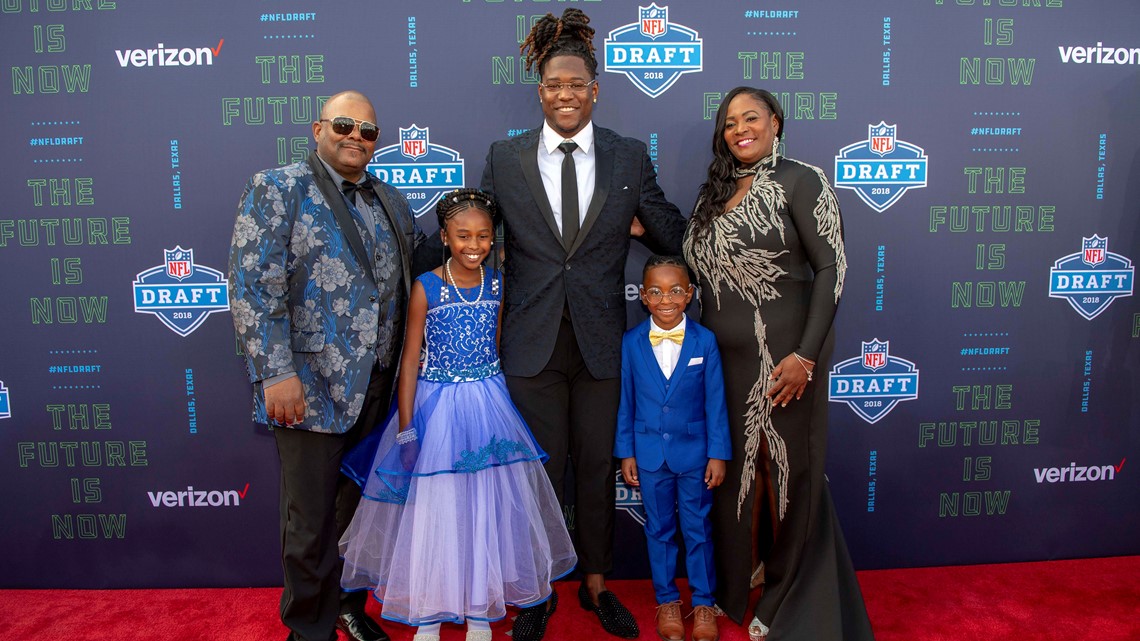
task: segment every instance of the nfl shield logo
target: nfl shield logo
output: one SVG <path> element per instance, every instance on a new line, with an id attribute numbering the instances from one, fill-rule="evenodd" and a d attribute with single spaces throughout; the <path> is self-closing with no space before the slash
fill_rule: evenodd
<path id="1" fill-rule="evenodd" d="M 193 263 L 193 249 L 184 250 L 179 245 L 173 250 L 164 250 L 166 274 L 177 281 L 181 281 L 191 276 L 194 272 Z"/>
<path id="2" fill-rule="evenodd" d="M 428 153 L 428 128 L 419 128 L 414 124 L 409 128 L 400 128 L 399 133 L 400 147 L 402 155 L 414 160 L 424 156 Z"/>
<path id="3" fill-rule="evenodd" d="M 1082 238 L 1083 262 L 1090 266 L 1094 267 L 1105 262 L 1107 251 L 1107 239 L 1095 235 L 1091 237 Z"/>
<path id="4" fill-rule="evenodd" d="M 868 144 L 870 151 L 881 157 L 887 155 L 895 150 L 895 145 L 897 125 L 886 126 L 885 121 L 881 121 L 878 125 L 869 125 L 869 140 Z"/>
<path id="5" fill-rule="evenodd" d="M 668 7 L 658 7 L 655 3 L 647 7 L 639 7 L 640 25 L 640 33 L 652 40 L 664 35 L 667 30 L 667 17 Z"/>
<path id="6" fill-rule="evenodd" d="M 889 341 L 881 341 L 875 339 L 870 342 L 862 342 L 863 367 L 873 371 L 883 368 L 887 363 Z"/>

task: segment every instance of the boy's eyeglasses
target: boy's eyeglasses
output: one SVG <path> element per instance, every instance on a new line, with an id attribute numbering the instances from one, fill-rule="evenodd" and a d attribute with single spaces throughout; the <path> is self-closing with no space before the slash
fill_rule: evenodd
<path id="1" fill-rule="evenodd" d="M 656 288 L 641 289 L 642 295 L 650 302 L 656 304 L 667 298 L 671 300 L 681 300 L 691 291 L 693 286 L 690 284 L 688 288 L 674 287 L 666 292 Z"/>
<path id="2" fill-rule="evenodd" d="M 339 116 L 332 119 L 321 119 L 321 122 L 331 122 L 333 131 L 339 135 L 350 135 L 358 124 L 360 128 L 360 134 L 363 139 L 369 141 L 373 141 L 377 140 L 380 131 L 378 126 L 374 123 L 355 119 L 350 117 L 343 116 Z"/>

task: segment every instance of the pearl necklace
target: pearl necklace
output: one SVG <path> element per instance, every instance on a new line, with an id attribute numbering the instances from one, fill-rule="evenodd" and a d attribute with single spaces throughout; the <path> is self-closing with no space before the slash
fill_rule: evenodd
<path id="1" fill-rule="evenodd" d="M 485 282 L 484 275 L 484 269 L 482 264 L 479 265 L 480 281 L 479 291 L 477 297 L 471 301 L 466 300 L 463 296 L 452 274 L 450 266 L 453 259 L 449 257 L 445 264 L 445 271 L 447 276 L 455 290 L 457 296 L 461 302 L 469 304 L 478 303 L 481 299 L 483 294 Z"/>

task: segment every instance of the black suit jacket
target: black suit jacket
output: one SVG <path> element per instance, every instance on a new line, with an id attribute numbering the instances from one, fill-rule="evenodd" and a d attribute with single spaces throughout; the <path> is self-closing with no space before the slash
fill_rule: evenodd
<path id="1" fill-rule="evenodd" d="M 503 371 L 510 376 L 536 376 L 550 360 L 564 307 L 568 306 L 580 350 L 591 375 L 598 380 L 620 376 L 621 342 L 626 323 L 624 276 L 630 241 L 630 225 L 635 214 L 647 231 L 641 240 L 657 253 L 680 254 L 685 222 L 677 207 L 665 200 L 643 142 L 595 126 L 595 190 L 580 231 L 568 253 L 564 248 L 539 171 L 537 158 L 541 127 L 491 145 L 480 187 L 495 194 L 502 209 L 506 244 L 504 302 L 500 354 Z"/>

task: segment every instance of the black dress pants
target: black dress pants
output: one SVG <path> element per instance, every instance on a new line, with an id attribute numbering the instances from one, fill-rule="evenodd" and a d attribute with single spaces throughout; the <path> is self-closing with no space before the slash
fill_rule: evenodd
<path id="1" fill-rule="evenodd" d="M 281 620 L 291 630 L 290 641 L 328 641 L 336 638 L 335 624 L 339 614 L 363 611 L 368 591 L 342 592 L 340 586 L 342 564 L 338 549 L 339 539 L 350 523 L 361 495 L 359 486 L 340 472 L 341 459 L 385 417 L 393 386 L 393 367 L 383 371 L 373 368 L 364 404 L 356 424 L 345 434 L 328 434 L 288 428 L 274 428 L 281 466 L 280 518 L 284 585 L 280 606 Z"/>
<path id="2" fill-rule="evenodd" d="M 586 574 L 604 574 L 612 569 L 612 552 L 615 515 L 615 480 L 616 468 L 613 453 L 616 419 L 620 398 L 620 378 L 596 379 L 591 376 L 582 357 L 570 320 L 563 314 L 552 357 L 542 372 L 532 377 L 507 376 L 506 381 L 512 400 L 528 424 L 538 443 L 550 456 L 545 468 L 561 505 L 565 506 L 564 489 L 568 458 L 573 464 L 574 486 L 574 537 L 579 569 Z"/>

